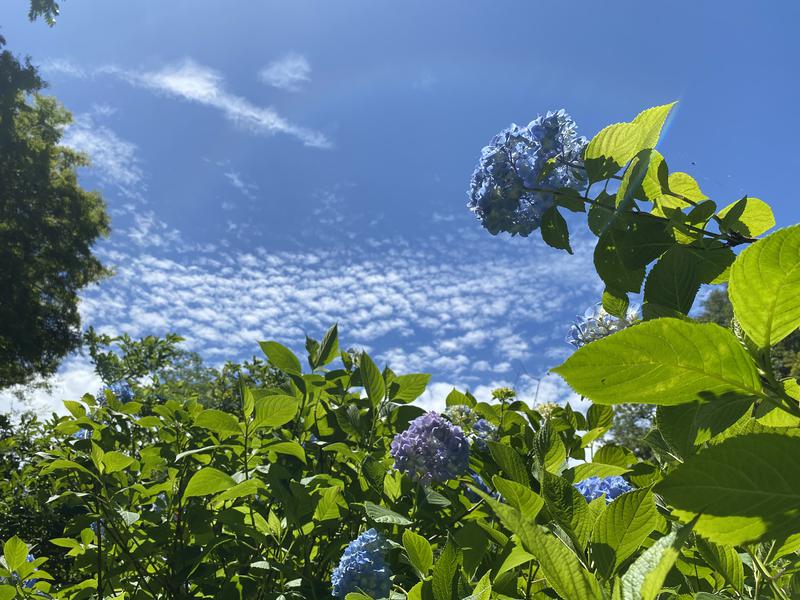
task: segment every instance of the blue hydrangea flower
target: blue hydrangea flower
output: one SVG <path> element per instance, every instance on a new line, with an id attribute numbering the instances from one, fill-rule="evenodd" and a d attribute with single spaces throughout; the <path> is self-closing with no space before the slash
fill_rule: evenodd
<path id="1" fill-rule="evenodd" d="M 132 401 L 134 398 L 134 393 L 130 385 L 124 381 L 118 381 L 102 388 L 97 392 L 96 397 L 102 401 L 105 401 L 105 394 L 106 390 L 112 392 L 118 401 L 124 403 Z"/>
<path id="2" fill-rule="evenodd" d="M 485 419 L 481 418 L 475 423 L 469 436 L 468 436 L 471 443 L 480 450 L 486 450 L 488 441 L 495 441 L 497 438 L 498 428 L 493 424 Z"/>
<path id="3" fill-rule="evenodd" d="M 73 439 L 84 440 L 91 439 L 93 434 L 93 429 L 88 429 L 82 428 L 72 434 Z"/>
<path id="4" fill-rule="evenodd" d="M 526 236 L 539 227 L 543 213 L 555 203 L 553 191 L 567 187 L 582 187 L 584 180 L 582 170 L 586 138 L 578 136 L 575 123 L 565 111 L 561 110 L 538 117 L 525 128 L 514 124 L 496 135 L 488 146 L 484 147 L 470 183 L 468 206 L 489 232 L 495 235 L 501 231 Z"/>
<path id="5" fill-rule="evenodd" d="M 470 470 L 468 474 L 477 488 L 492 497 L 498 500 L 502 500 L 502 496 L 496 491 L 492 490 L 481 476 L 477 473 L 471 470 Z M 465 496 L 472 502 L 477 502 L 483 499 L 468 486 L 464 484 L 465 492 Z"/>
<path id="6" fill-rule="evenodd" d="M 616 317 L 606 312 L 602 305 L 598 304 L 585 311 L 584 316 L 577 318 L 570 328 L 566 341 L 577 348 L 608 336 L 633 324 L 640 319 L 638 308 L 634 306 L 629 308 L 624 319 Z"/>
<path id="7" fill-rule="evenodd" d="M 363 592 L 375 598 L 388 598 L 391 585 L 391 571 L 385 560 L 384 556 L 386 545 L 385 541 L 375 529 L 370 529 L 362 534 L 348 545 L 343 554 L 338 565 L 333 571 L 331 578 L 332 592 L 335 597 L 344 598 L 349 592 Z"/>
<path id="8" fill-rule="evenodd" d="M 459 427 L 465 434 L 470 444 L 475 446 L 478 450 L 485 450 L 487 446 L 486 441 L 497 439 L 497 427 L 485 419 L 479 417 L 477 413 L 471 408 L 465 405 L 452 405 L 446 408 L 443 414 L 450 422 Z"/>
<path id="9" fill-rule="evenodd" d="M 611 476 L 604 478 L 593 476 L 574 485 L 589 503 L 605 494 L 606 502 L 609 503 L 621 495 L 633 489 L 623 477 L 619 476 Z"/>
<path id="10" fill-rule="evenodd" d="M 441 415 L 435 412 L 429 412 L 411 421 L 407 430 L 396 435 L 391 444 L 390 454 L 394 458 L 396 468 L 410 476 L 425 486 L 433 482 L 439 483 L 455 478 L 467 470 L 469 462 L 469 443 L 461 428 L 451 423 Z"/>

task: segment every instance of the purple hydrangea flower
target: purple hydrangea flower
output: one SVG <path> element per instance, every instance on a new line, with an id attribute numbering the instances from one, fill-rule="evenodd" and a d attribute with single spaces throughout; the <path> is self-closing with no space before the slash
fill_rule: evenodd
<path id="1" fill-rule="evenodd" d="M 578 317 L 571 327 L 566 341 L 577 348 L 608 336 L 629 326 L 639 320 L 638 308 L 634 307 L 629 308 L 624 319 L 613 316 L 606 312 L 602 305 L 598 304 L 586 310 L 583 317 Z"/>
<path id="2" fill-rule="evenodd" d="M 584 179 L 582 172 L 583 156 L 587 140 L 577 135 L 575 123 L 565 111 L 561 110 L 538 117 L 525 128 L 514 124 L 495 136 L 490 144 L 483 148 L 480 159 L 471 179 L 468 206 L 490 233 L 496 234 L 502 231 L 526 236 L 539 227 L 543 213 L 554 204 L 554 191 L 560 188 L 582 186 Z"/>
<path id="3" fill-rule="evenodd" d="M 333 571 L 331 578 L 332 592 L 335 597 L 344 598 L 349 592 L 363 592 L 375 598 L 388 598 L 391 585 L 391 570 L 385 562 L 384 554 L 386 547 L 385 539 L 374 529 L 370 529 L 360 535 L 348 545 L 343 554 L 338 565 Z"/>
<path id="4" fill-rule="evenodd" d="M 605 494 L 606 502 L 609 503 L 621 495 L 633 489 L 623 477 L 619 476 L 611 476 L 604 478 L 593 476 L 574 485 L 589 503 Z"/>
<path id="5" fill-rule="evenodd" d="M 390 454 L 395 460 L 395 467 L 425 486 L 433 482 L 439 483 L 455 478 L 467 470 L 469 463 L 469 443 L 461 428 L 451 423 L 441 415 L 435 412 L 429 412 L 411 421 L 407 430 L 396 435 L 391 444 Z"/>

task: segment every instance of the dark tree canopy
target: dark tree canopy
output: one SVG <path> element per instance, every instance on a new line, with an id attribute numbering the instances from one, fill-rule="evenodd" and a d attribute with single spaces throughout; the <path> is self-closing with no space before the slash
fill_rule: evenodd
<path id="1" fill-rule="evenodd" d="M 30 0 L 30 6 L 28 14 L 28 18 L 33 21 L 40 17 L 44 19 L 47 24 L 51 26 L 55 24 L 55 20 L 60 12 L 59 4 L 54 0 Z"/>
<path id="2" fill-rule="evenodd" d="M 47 376 L 55 371 L 64 357 L 79 346 L 81 341 L 78 290 L 105 276 L 107 272 L 91 251 L 97 238 L 108 233 L 108 217 L 104 202 L 98 194 L 80 188 L 75 168 L 88 164 L 86 157 L 59 144 L 64 128 L 71 120 L 70 114 L 53 99 L 38 95 L 45 85 L 29 61 L 21 61 L 7 49 L 0 52 L 0 388 L 28 382 L 37 376 Z M 0 37 L 0 49 L 6 41 Z"/>

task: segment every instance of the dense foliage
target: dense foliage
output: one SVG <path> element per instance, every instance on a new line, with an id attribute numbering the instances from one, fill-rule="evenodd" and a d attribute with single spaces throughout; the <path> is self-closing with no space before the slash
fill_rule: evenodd
<path id="1" fill-rule="evenodd" d="M 22 62 L 7 50 L 3 50 L 4 40 L 0 37 L 0 266 L 0 389 L 54 373 L 63 358 L 79 346 L 81 338 L 78 291 L 107 274 L 92 252 L 93 243 L 108 231 L 108 218 L 103 201 L 97 194 L 84 191 L 77 182 L 76 168 L 88 163 L 84 156 L 58 144 L 70 116 L 54 99 L 38 95 L 44 85 L 30 61 Z"/>
<path id="2" fill-rule="evenodd" d="M 767 204 L 748 196 L 720 209 L 687 173 L 671 172 L 655 147 L 671 105 L 646 110 L 630 122 L 611 125 L 587 142 L 577 137 L 574 122 L 561 111 L 504 132 L 483 151 L 470 192 L 470 206 L 491 233 L 530 234 L 538 228 L 547 245 L 570 251 L 568 226 L 560 211 L 587 212 L 589 227 L 598 238 L 593 259 L 605 287 L 601 310 L 592 310 L 570 335 L 576 352 L 554 371 L 592 404 L 584 415 L 568 405 L 531 407 L 507 389 L 496 390 L 490 403 L 453 389 L 441 415 L 414 406 L 430 377 L 380 369 L 367 353 L 341 352 L 335 325 L 321 340 L 307 340 L 307 364 L 274 340 L 260 344 L 276 379 L 265 386 L 241 381 L 237 410 L 204 406 L 198 395 L 174 394 L 153 402 L 141 382 L 118 388 L 64 403 L 70 415 L 54 418 L 32 450 L 12 468 L 22 496 L 46 485 L 49 506 L 70 515 L 46 548 L 27 546 L 24 529 L 5 540 L 0 597 L 95 598 L 402 598 L 432 600 L 520 598 L 652 600 L 656 598 L 792 598 L 800 595 L 800 388 L 794 378 L 780 379 L 771 352 L 800 326 L 800 225 L 757 239 L 775 225 Z M 607 439 L 615 404 L 656 406 L 654 426 L 643 440 L 650 452 L 643 457 Z M 733 310 L 729 327 L 689 318 L 700 285 L 726 283 Z M 142 352 L 92 352 L 112 380 L 126 379 L 128 354 L 145 364 L 161 342 L 144 340 Z M 632 314 L 627 295 L 644 291 L 641 313 Z M 68 576 L 56 575 L 47 565 L 58 560 L 70 567 Z"/>

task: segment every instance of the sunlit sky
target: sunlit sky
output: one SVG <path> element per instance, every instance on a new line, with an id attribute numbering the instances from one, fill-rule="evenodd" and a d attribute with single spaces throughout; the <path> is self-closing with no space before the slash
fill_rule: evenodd
<path id="1" fill-rule="evenodd" d="M 591 266 L 592 237 L 578 220 L 573 229 L 574 257 L 546 247 L 536 234 L 528 239 L 491 237 L 465 208 L 468 180 L 481 149 L 497 131 L 513 122 L 524 124 L 549 109 L 566 108 L 587 137 L 652 105 L 681 101 L 660 148 L 672 169 L 695 175 L 705 193 L 722 206 L 747 194 L 772 203 L 780 227 L 798 221 L 795 176 L 800 169 L 798 79 L 800 5 L 794 2 L 537 2 L 533 0 L 405 2 L 358 0 L 231 3 L 190 0 L 109 2 L 65 0 L 56 27 L 26 21 L 26 3 L 18 0 L 0 5 L 0 31 L 12 51 L 29 56 L 76 119 L 64 141 L 90 154 L 94 165 L 81 173 L 83 185 L 102 191 L 112 215 L 113 234 L 97 250 L 117 275 L 83 293 L 83 321 L 107 332 L 141 336 L 176 331 L 212 365 L 258 354 L 258 340 L 276 339 L 300 351 L 306 333 L 319 338 L 329 325 L 338 321 L 344 347 L 362 347 L 398 372 L 432 372 L 433 384 L 425 402 L 433 407 L 453 385 L 485 395 L 496 385 L 516 385 L 528 400 L 536 391 L 537 379 L 571 352 L 564 340 L 570 321 L 598 299 L 601 287 Z M 98 388 L 86 357 L 74 356 L 65 363 L 50 394 L 37 397 L 44 407 Z M 538 401 L 569 399 L 567 387 L 551 375 L 539 389 Z"/>

